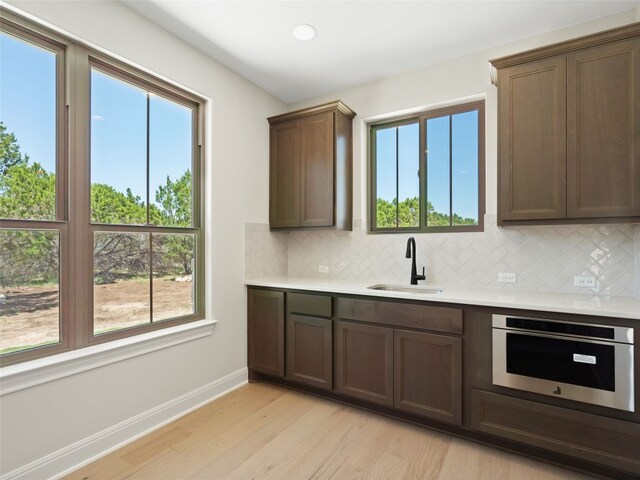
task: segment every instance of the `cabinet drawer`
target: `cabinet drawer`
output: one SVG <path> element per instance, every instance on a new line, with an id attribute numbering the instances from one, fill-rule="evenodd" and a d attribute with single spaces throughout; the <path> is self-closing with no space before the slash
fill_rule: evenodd
<path id="1" fill-rule="evenodd" d="M 637 474 L 640 474 L 640 424 L 632 423 L 577 411 L 477 390 L 471 390 L 471 425 L 472 429 L 556 452 L 599 463 Z"/>
<path id="2" fill-rule="evenodd" d="M 461 309 L 389 302 L 341 298 L 338 301 L 338 310 L 340 318 L 396 326 L 457 334 L 463 334 L 463 313 Z"/>
<path id="3" fill-rule="evenodd" d="M 287 309 L 289 313 L 327 317 L 332 317 L 332 297 L 323 295 L 305 294 L 291 293 L 287 295 Z"/>

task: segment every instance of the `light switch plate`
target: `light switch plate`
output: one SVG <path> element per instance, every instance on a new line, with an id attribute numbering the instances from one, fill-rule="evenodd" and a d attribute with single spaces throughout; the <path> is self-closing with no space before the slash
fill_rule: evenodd
<path id="1" fill-rule="evenodd" d="M 318 270 L 319 273 L 329 273 L 329 267 L 325 265 L 319 265 Z"/>

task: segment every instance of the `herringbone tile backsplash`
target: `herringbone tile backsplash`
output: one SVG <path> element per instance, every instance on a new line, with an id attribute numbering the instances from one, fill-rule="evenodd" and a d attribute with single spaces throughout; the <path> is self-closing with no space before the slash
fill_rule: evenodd
<path id="1" fill-rule="evenodd" d="M 245 223 L 245 278 L 257 278 L 287 274 L 288 266 L 287 237 L 289 236 L 285 233 L 270 233 L 268 224 L 249 223 Z"/>
<path id="2" fill-rule="evenodd" d="M 426 267 L 428 282 L 433 284 L 474 286 L 549 292 L 582 293 L 622 296 L 638 296 L 636 282 L 640 281 L 636 259 L 640 251 L 640 226 L 626 225 L 598 225 L 497 227 L 495 215 L 486 215 L 485 220 L 485 231 L 477 233 L 416 234 L 418 268 Z M 367 234 L 360 221 L 355 221 L 353 232 L 338 232 L 322 230 L 285 233 L 270 233 L 266 225 L 246 224 L 246 278 L 286 274 L 290 276 L 325 278 L 371 282 L 408 282 L 411 262 L 404 257 L 408 234 Z M 596 288 L 573 287 L 573 280 L 575 275 L 588 275 L 596 277 Z M 516 272 L 517 284 L 507 284 L 498 282 L 498 272 Z M 329 273 L 318 273 L 318 265 L 329 266 Z"/>

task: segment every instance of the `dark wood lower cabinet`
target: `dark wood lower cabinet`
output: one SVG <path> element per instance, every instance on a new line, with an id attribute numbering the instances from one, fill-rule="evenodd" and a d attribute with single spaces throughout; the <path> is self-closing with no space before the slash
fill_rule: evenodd
<path id="1" fill-rule="evenodd" d="M 599 324 L 628 326 L 635 329 L 635 345 L 640 344 L 640 328 L 635 320 L 600 317 L 596 319 L 578 315 L 412 301 L 388 301 L 372 297 L 248 288 L 249 369 L 252 380 L 264 379 L 391 416 L 596 474 L 627 480 L 640 478 L 640 418 L 637 386 L 640 382 L 640 355 L 635 355 L 636 412 L 627 412 L 551 397 L 541 399 L 538 394 L 492 385 L 492 315 L 496 313 Z"/>
<path id="2" fill-rule="evenodd" d="M 322 319 L 290 314 L 287 318 L 286 365 L 286 379 L 327 390 L 333 389 L 333 378 L 332 319 Z"/>
<path id="3" fill-rule="evenodd" d="M 337 321 L 336 326 L 336 338 L 335 342 L 336 354 L 336 381 L 335 390 L 339 393 L 359 398 L 371 402 L 389 406 L 393 406 L 393 329 L 384 327 L 343 322 Z"/>
<path id="4" fill-rule="evenodd" d="M 471 394 L 471 425 L 473 429 L 526 444 L 609 466 L 640 475 L 640 424 L 632 423 L 582 412 L 472 389 Z"/>
<path id="5" fill-rule="evenodd" d="M 400 330 L 394 330 L 394 408 L 457 425 L 462 425 L 462 339 L 455 337 Z"/>
<path id="6" fill-rule="evenodd" d="M 284 378 L 284 292 L 253 289 L 248 289 L 248 367 L 257 372 Z"/>

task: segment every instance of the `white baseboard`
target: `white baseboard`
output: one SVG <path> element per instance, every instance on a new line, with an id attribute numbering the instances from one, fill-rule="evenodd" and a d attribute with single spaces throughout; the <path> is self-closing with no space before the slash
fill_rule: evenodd
<path id="1" fill-rule="evenodd" d="M 248 372 L 246 367 L 217 380 L 97 433 L 28 464 L 18 468 L 1 476 L 0 480 L 56 479 L 72 472 L 173 421 L 243 385 L 247 382 Z"/>

